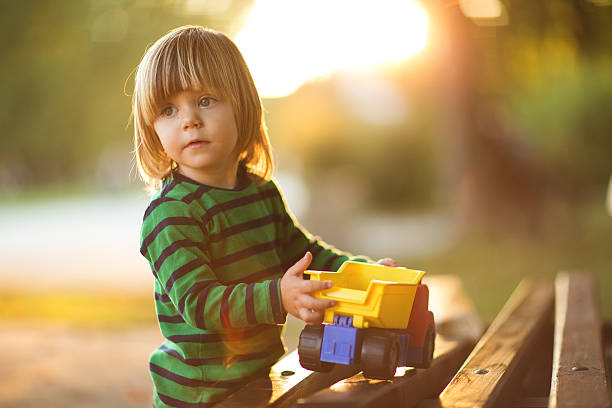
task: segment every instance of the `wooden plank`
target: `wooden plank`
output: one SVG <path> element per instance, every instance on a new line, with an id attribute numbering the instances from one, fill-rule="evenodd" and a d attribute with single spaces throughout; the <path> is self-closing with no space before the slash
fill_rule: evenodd
<path id="1" fill-rule="evenodd" d="M 612 381 L 610 381 L 612 378 L 612 321 L 604 321 L 602 329 L 602 337 L 604 353 L 606 371 L 608 380 L 608 385 L 611 385 Z"/>
<path id="2" fill-rule="evenodd" d="M 525 358 L 534 348 L 552 313 L 553 305 L 553 291 L 552 282 L 523 280 L 519 285 L 501 311 L 476 346 L 460 370 L 440 395 L 438 400 L 422 406 L 456 407 L 465 408 L 498 406 L 507 400 L 510 389 L 523 374 L 515 369 L 525 362 Z"/>
<path id="3" fill-rule="evenodd" d="M 412 407 L 422 400 L 436 395 L 445 387 L 471 350 L 474 344 L 466 339 L 448 342 L 437 336 L 437 348 L 434 361 L 429 369 L 398 368 L 394 380 L 388 381 L 367 379 L 360 373 L 339 382 L 326 389 L 320 391 L 309 397 L 298 400 L 296 406 L 302 408 L 343 407 L 359 408 L 372 407 L 388 407 L 393 406 Z"/>
<path id="4" fill-rule="evenodd" d="M 453 276 L 435 276 L 426 280 L 430 290 L 430 308 L 434 313 L 437 329 L 436 346 L 433 365 L 428 369 L 398 368 L 394 379 L 390 381 L 373 380 L 365 378 L 359 373 L 311 396 L 298 401 L 297 406 L 301 408 L 340 407 L 356 408 L 397 406 L 408 407 L 416 405 L 420 400 L 437 395 L 446 385 L 460 366 L 482 332 L 482 324 L 462 289 L 460 280 Z"/>
<path id="5" fill-rule="evenodd" d="M 447 340 L 452 341 L 463 339 L 467 339 L 471 341 L 477 340 L 482 334 L 484 329 L 484 325 L 476 313 L 473 305 L 465 293 L 460 278 L 455 275 L 436 275 L 432 276 L 425 276 L 423 280 L 428 286 L 430 291 L 429 304 L 429 309 L 433 312 L 436 324 L 436 332 Z"/>
<path id="6" fill-rule="evenodd" d="M 606 375 L 602 344 L 601 326 L 592 276 L 582 273 L 559 273 L 555 282 L 556 297 L 554 347 L 551 388 L 549 403 L 550 407 L 561 408 L 580 407 L 584 408 L 595 407 L 610 407 L 610 398 Z"/>
<path id="7" fill-rule="evenodd" d="M 345 366 L 337 366 L 328 373 L 319 373 L 304 369 L 300 364 L 296 349 L 281 359 L 272 367 L 269 377 L 251 382 L 243 388 L 215 406 L 217 408 L 272 407 L 279 408 L 290 407 L 299 399 L 331 385 L 344 378 L 352 376 L 358 370 Z"/>
<path id="8" fill-rule="evenodd" d="M 545 328 L 538 336 L 538 338 L 529 354 L 523 358 L 522 364 L 514 369 L 521 373 L 516 387 L 512 388 L 511 405 L 512 408 L 547 408 L 550 391 L 553 344 L 554 323 L 552 317 L 546 323 Z"/>
<path id="9" fill-rule="evenodd" d="M 608 383 L 609 388 L 612 383 L 612 320 L 603 320 L 602 331 L 602 337 L 604 353 L 605 365 Z"/>

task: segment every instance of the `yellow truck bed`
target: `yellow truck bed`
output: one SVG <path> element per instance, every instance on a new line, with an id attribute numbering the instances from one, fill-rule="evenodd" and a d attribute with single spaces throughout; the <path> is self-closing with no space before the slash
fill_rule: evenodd
<path id="1" fill-rule="evenodd" d="M 353 327 L 363 328 L 372 327 L 403 329 L 407 327 L 417 287 L 426 272 L 398 267 L 393 267 L 349 261 L 344 263 L 337 272 L 326 272 L 309 270 L 304 272 L 313 280 L 324 281 L 328 280 L 332 282 L 332 288 L 314 293 L 315 297 L 321 299 L 333 299 L 336 303 L 335 307 L 327 309 L 324 318 L 325 322 L 333 324 L 335 315 L 353 317 Z"/>

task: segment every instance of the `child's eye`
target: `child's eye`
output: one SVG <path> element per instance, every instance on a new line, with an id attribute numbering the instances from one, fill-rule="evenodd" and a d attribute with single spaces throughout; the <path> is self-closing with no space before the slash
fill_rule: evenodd
<path id="1" fill-rule="evenodd" d="M 205 107 L 211 106 L 214 102 L 215 100 L 211 97 L 202 97 L 199 102 L 200 106 Z"/>
<path id="2" fill-rule="evenodd" d="M 177 110 L 176 108 L 172 106 L 169 106 L 162 109 L 161 114 L 163 116 L 172 116 Z"/>

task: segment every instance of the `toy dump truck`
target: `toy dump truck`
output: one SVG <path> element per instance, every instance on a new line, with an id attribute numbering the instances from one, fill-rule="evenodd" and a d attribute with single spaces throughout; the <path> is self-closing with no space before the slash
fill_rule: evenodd
<path id="1" fill-rule="evenodd" d="M 334 364 L 355 365 L 361 368 L 365 377 L 379 379 L 389 379 L 393 377 L 398 366 L 429 367 L 433 359 L 435 328 L 433 313 L 428 310 L 429 291 L 427 285 L 420 283 L 426 272 L 416 270 L 355 262 L 345 262 L 337 272 L 305 271 L 305 279 L 333 282 L 332 288 L 314 293 L 315 298 L 335 300 L 336 306 L 326 310 L 323 325 L 305 326 L 300 335 L 298 350 L 300 364 L 305 368 L 315 371 L 325 372 L 330 370 Z"/>

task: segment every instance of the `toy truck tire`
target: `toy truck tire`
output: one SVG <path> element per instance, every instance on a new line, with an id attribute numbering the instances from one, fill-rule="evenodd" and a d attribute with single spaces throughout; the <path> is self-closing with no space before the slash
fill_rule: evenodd
<path id="1" fill-rule="evenodd" d="M 394 377 L 397 366 L 400 351 L 399 342 L 396 334 L 392 332 L 372 328 L 367 330 L 363 340 L 361 351 L 361 363 L 364 376 L 368 378 L 379 379 L 390 379 Z"/>
<path id="2" fill-rule="evenodd" d="M 306 325 L 302 331 L 299 338 L 298 351 L 299 361 L 302 366 L 303 367 L 309 370 L 321 372 L 329 372 L 334 366 L 332 363 L 320 361 L 324 327 L 323 325 L 318 325 L 314 326 Z"/>
<path id="3" fill-rule="evenodd" d="M 435 344 L 435 329 L 433 325 L 428 325 L 424 343 L 423 348 L 423 353 L 422 362 L 413 366 L 419 368 L 429 368 L 433 361 L 433 355 Z"/>

